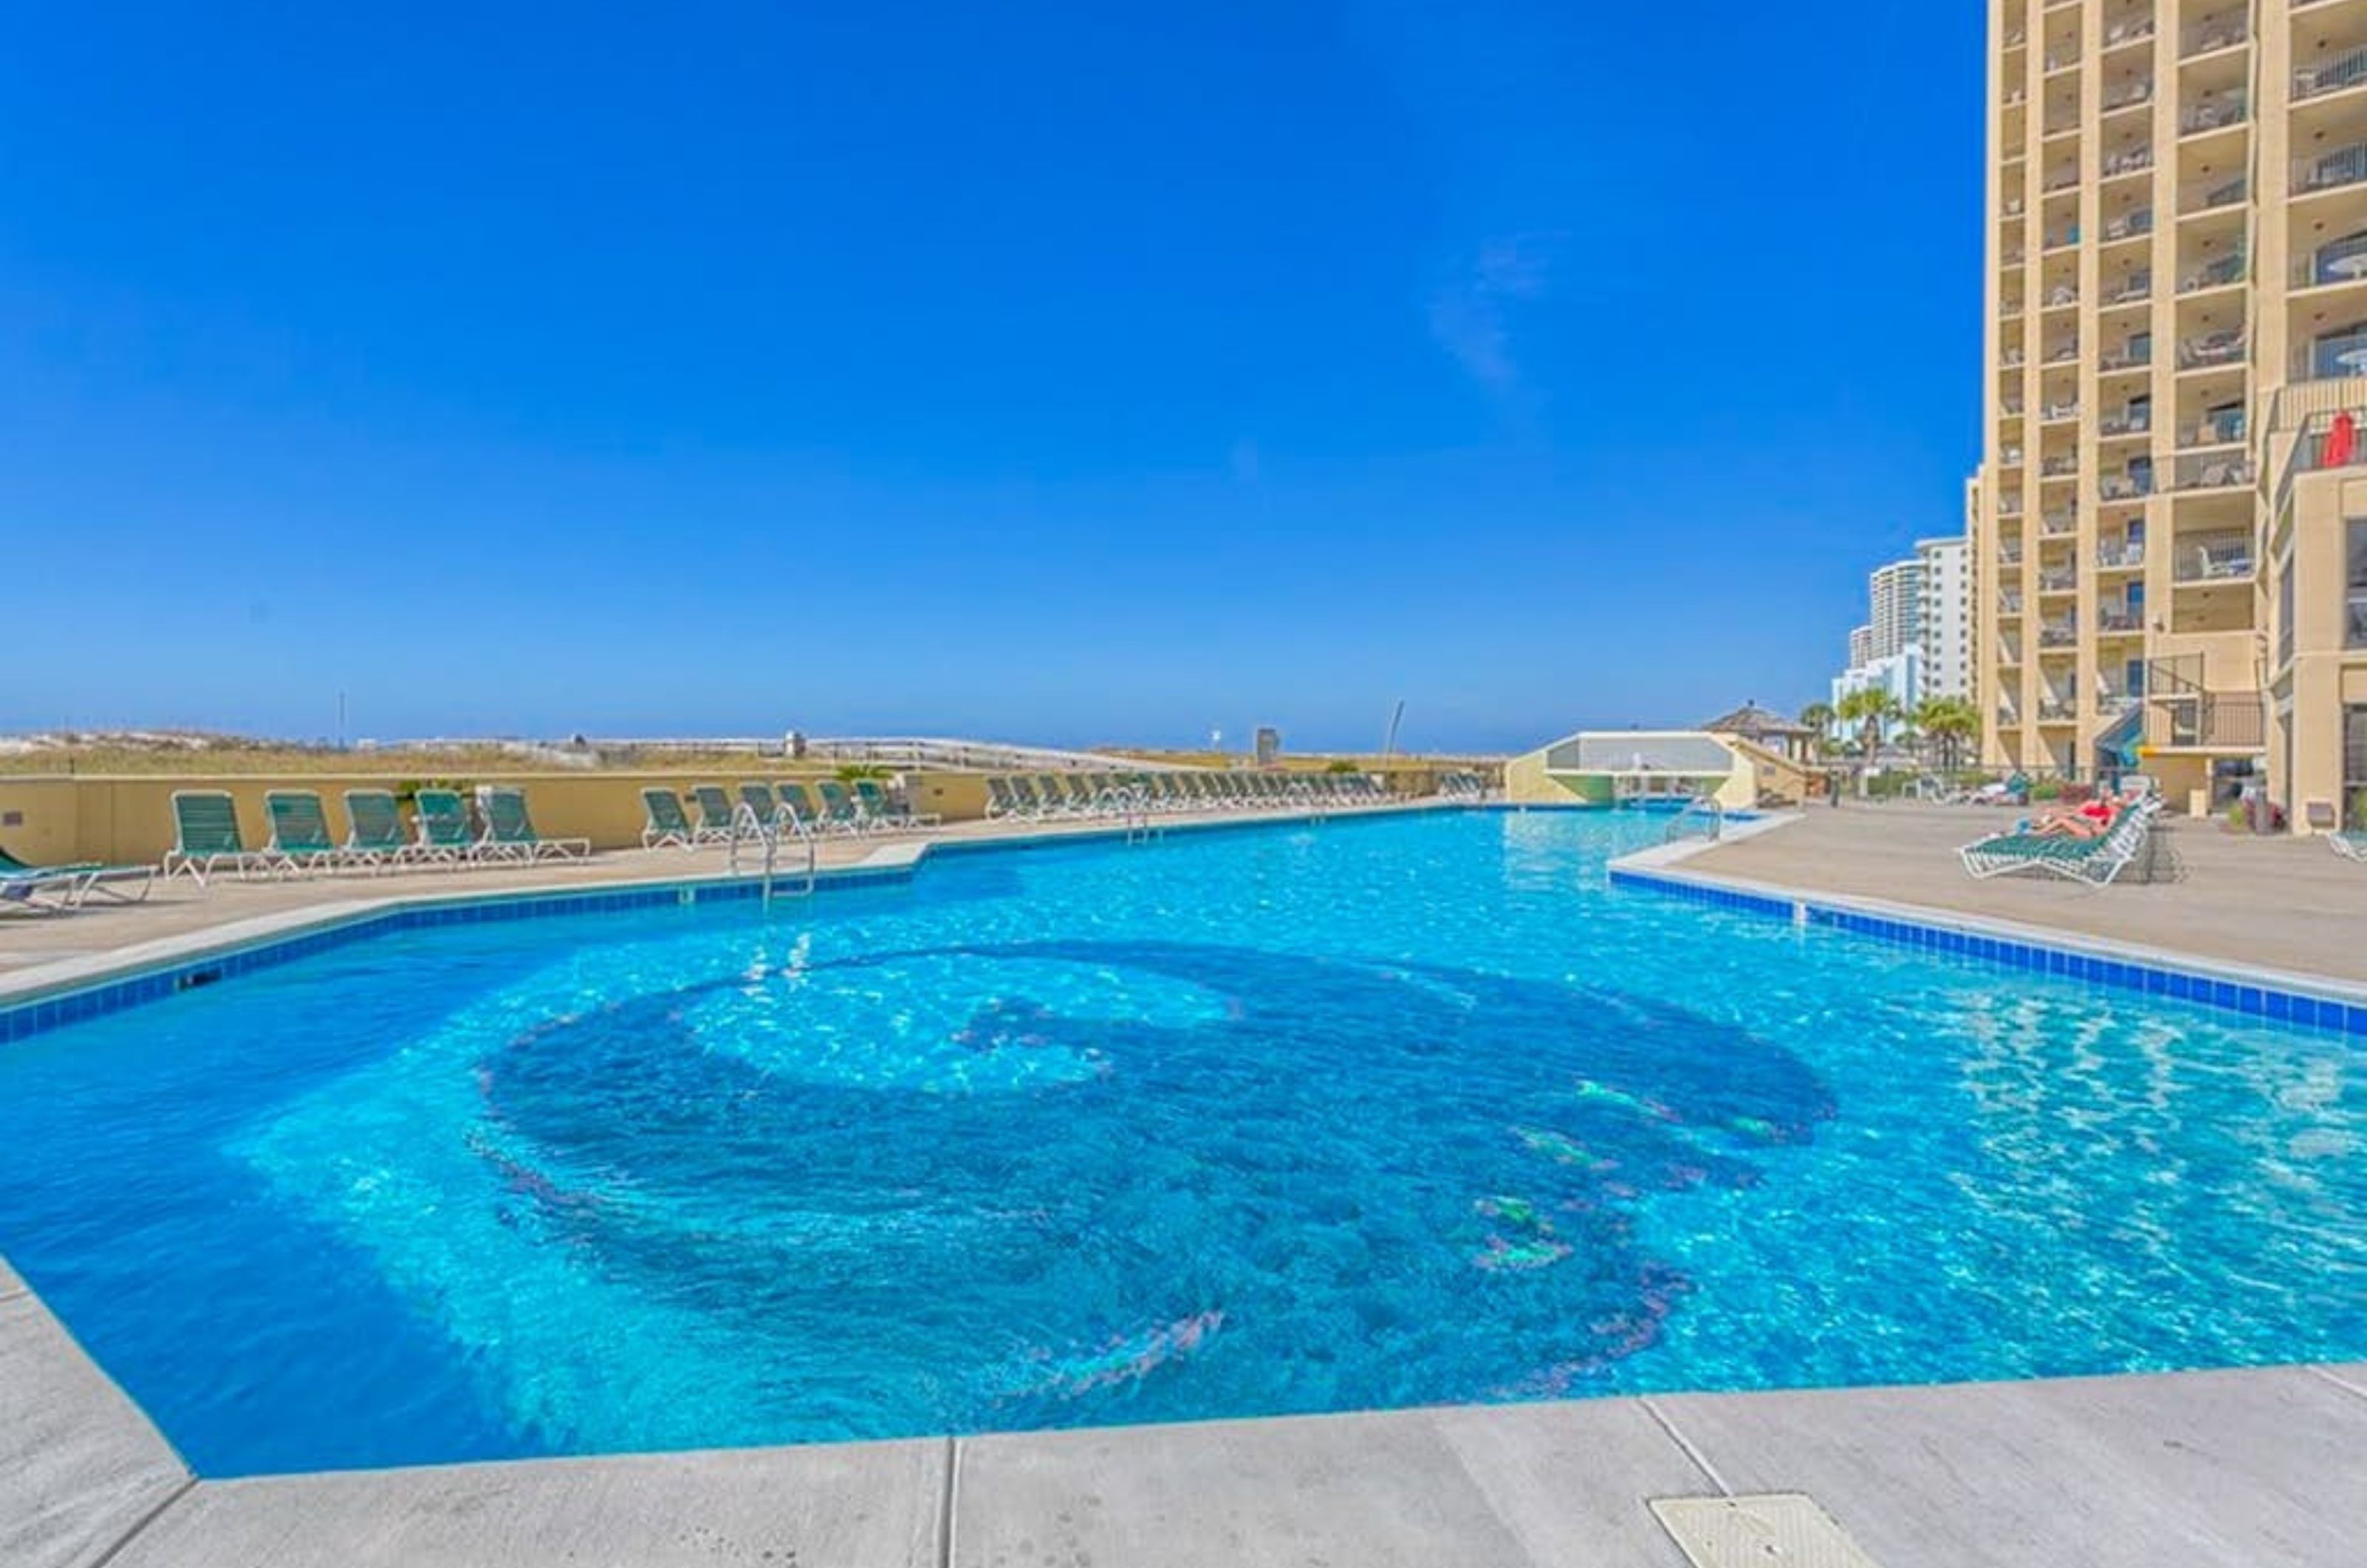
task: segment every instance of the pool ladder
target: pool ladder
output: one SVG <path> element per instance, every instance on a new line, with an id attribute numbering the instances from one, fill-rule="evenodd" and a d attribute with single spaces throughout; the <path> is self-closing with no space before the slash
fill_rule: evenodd
<path id="1" fill-rule="evenodd" d="M 1140 785 L 1128 785 L 1113 793 L 1116 795 L 1125 830 L 1124 841 L 1128 845 L 1149 844 L 1163 839 L 1163 828 L 1154 820 L 1146 791 Z"/>
<path id="2" fill-rule="evenodd" d="M 742 843 L 753 840 L 763 844 L 761 898 L 764 908 L 769 911 L 774 898 L 780 850 L 784 838 L 792 838 L 804 844 L 805 864 L 802 886 L 797 890 L 801 897 L 813 894 L 818 877 L 818 843 L 810 828 L 798 812 L 785 806 L 777 807 L 769 820 L 760 817 L 753 807 L 743 802 L 735 810 L 729 855 L 730 873 L 735 877 L 742 874 L 741 853 Z"/>
<path id="3" fill-rule="evenodd" d="M 1724 825 L 1724 807 L 1713 795 L 1700 795 L 1693 797 L 1669 824 L 1663 834 L 1662 843 L 1672 843 L 1684 837 L 1695 834 L 1714 841 L 1721 838 Z M 1698 824 L 1688 832 L 1688 821 L 1696 819 Z"/>

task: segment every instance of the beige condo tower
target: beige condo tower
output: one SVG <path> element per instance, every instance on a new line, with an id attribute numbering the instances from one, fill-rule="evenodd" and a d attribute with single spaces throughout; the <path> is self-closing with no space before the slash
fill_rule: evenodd
<path id="1" fill-rule="evenodd" d="M 2224 807 L 2249 777 L 2304 831 L 2367 824 L 2367 0 L 1990 0 L 1984 459 L 1974 486 L 1977 664 L 1989 762 L 2074 776 L 2124 763 L 2160 777 L 2174 804 Z"/>

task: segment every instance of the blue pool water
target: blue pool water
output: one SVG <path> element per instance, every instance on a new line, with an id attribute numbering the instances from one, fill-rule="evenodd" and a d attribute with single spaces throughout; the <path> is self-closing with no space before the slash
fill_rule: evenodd
<path id="1" fill-rule="evenodd" d="M 1469 814 L 946 858 L 908 886 L 834 893 L 776 908 L 719 905 L 403 931 L 40 1035 L 0 1050 L 0 1248 L 205 1474 L 1623 1393 L 1994 1378 L 2367 1356 L 2367 1115 L 2355 1043 L 1605 885 L 1604 862 L 1663 830 L 1646 816 Z"/>

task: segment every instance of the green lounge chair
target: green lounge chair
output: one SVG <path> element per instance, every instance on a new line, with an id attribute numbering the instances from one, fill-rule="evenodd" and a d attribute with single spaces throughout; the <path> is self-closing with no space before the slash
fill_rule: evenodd
<path id="1" fill-rule="evenodd" d="M 540 835 L 532 823 L 524 789 L 513 786 L 481 785 L 478 795 L 485 821 L 485 832 L 480 845 L 487 854 L 527 861 L 588 856 L 592 849 L 588 838 L 547 839 Z"/>
<path id="2" fill-rule="evenodd" d="M 119 904 L 144 901 L 157 874 L 157 867 L 150 864 L 108 864 L 97 862 L 75 862 L 46 866 L 32 864 L 0 848 L 0 879 L 12 878 L 32 886 L 71 877 L 79 883 L 74 893 L 73 903 L 77 906 L 94 897 Z M 118 889 L 135 882 L 139 885 L 136 892 Z"/>
<path id="3" fill-rule="evenodd" d="M 407 837 L 398 799 L 391 791 L 381 789 L 348 789 L 342 794 L 349 826 L 344 852 L 346 862 L 377 870 L 391 870 L 416 859 L 416 847 Z"/>
<path id="4" fill-rule="evenodd" d="M 819 830 L 821 824 L 820 812 L 805 784 L 798 782 L 776 782 L 774 787 L 780 807 L 800 831 L 810 832 Z"/>
<path id="5" fill-rule="evenodd" d="M 694 843 L 730 844 L 743 835 L 731 797 L 719 784 L 693 785 L 689 793 L 697 814 L 694 836 Z"/>
<path id="6" fill-rule="evenodd" d="M 468 802 L 456 791 L 441 788 L 421 788 L 414 794 L 413 806 L 416 833 L 413 853 L 415 859 L 455 866 L 481 859 L 479 842 L 473 829 Z"/>
<path id="7" fill-rule="evenodd" d="M 825 830 L 851 835 L 859 835 L 866 830 L 867 826 L 858 807 L 844 786 L 834 781 L 818 781 L 815 788 L 821 801 L 822 814 L 820 824 Z"/>
<path id="8" fill-rule="evenodd" d="M 1991 836 L 1963 847 L 1958 853 L 1967 873 L 1977 880 L 2025 872 L 2075 881 L 2092 886 L 2107 886 L 2145 850 L 2159 804 L 2157 796 L 2122 806 L 2101 835 L 2084 839 L 2032 832 L 2021 829 Z"/>
<path id="9" fill-rule="evenodd" d="M 266 792 L 265 804 L 270 834 L 263 853 L 268 869 L 276 874 L 334 871 L 341 863 L 344 852 L 332 834 L 321 795 L 312 790 L 274 790 Z"/>
<path id="10" fill-rule="evenodd" d="M 989 795 L 986 816 L 991 819 L 1014 818 L 1021 815 L 1021 807 L 1010 780 L 1001 775 L 989 775 L 986 781 Z"/>
<path id="11" fill-rule="evenodd" d="M 87 873 L 69 868 L 36 868 L 25 871 L 0 873 L 0 910 L 31 914 L 55 914 L 79 908 L 86 893 Z"/>
<path id="12" fill-rule="evenodd" d="M 232 795 L 222 791 L 176 791 L 171 797 L 176 827 L 176 846 L 164 856 L 161 868 L 165 878 L 187 874 L 201 887 L 219 870 L 226 867 L 243 878 L 265 863 L 264 858 L 246 849 L 241 835 Z"/>
<path id="13" fill-rule="evenodd" d="M 644 805 L 645 821 L 641 842 L 644 849 L 675 846 L 689 849 L 695 845 L 695 829 L 684 809 L 679 796 L 671 789 L 651 786 L 640 789 L 640 795 Z"/>
<path id="14" fill-rule="evenodd" d="M 878 782 L 866 779 L 856 781 L 854 785 L 856 799 L 866 817 L 882 831 L 908 831 L 936 825 L 942 821 L 940 815 L 913 813 L 907 805 L 896 802 Z"/>
<path id="15" fill-rule="evenodd" d="M 2344 858 L 2357 862 L 2367 862 L 2367 831 L 2347 830 L 2333 833 L 2327 836 L 2330 844 L 2335 852 Z"/>

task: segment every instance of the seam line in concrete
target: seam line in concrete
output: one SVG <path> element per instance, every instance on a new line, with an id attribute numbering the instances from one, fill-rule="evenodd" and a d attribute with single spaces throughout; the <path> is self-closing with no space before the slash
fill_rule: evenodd
<path id="1" fill-rule="evenodd" d="M 179 1486 L 159 1502 L 131 1526 L 129 1530 L 91 1563 L 91 1568 L 108 1568 L 130 1545 L 167 1510 L 196 1489 L 199 1482 L 196 1476 L 186 1476 Z"/>
<path id="2" fill-rule="evenodd" d="M 22 1285 L 0 1290 L 0 1303 L 5 1303 L 31 1294 L 29 1287 Z"/>
<path id="3" fill-rule="evenodd" d="M 2362 1400 L 2367 1400 L 2367 1387 L 2362 1387 L 2324 1367 L 2312 1365 L 2305 1369 L 2347 1393 Z"/>
<path id="4" fill-rule="evenodd" d="M 951 1568 L 955 1554 L 955 1524 L 958 1493 L 958 1475 L 961 1449 L 959 1438 L 949 1436 L 946 1439 L 946 1474 L 941 1497 L 941 1526 L 939 1535 L 938 1568 Z"/>
<path id="5" fill-rule="evenodd" d="M 1736 1495 L 1732 1488 L 1704 1452 L 1677 1427 L 1670 1417 L 1648 1395 L 1637 1401 L 1652 1418 L 1721 1495 L 1730 1497 Z"/>

